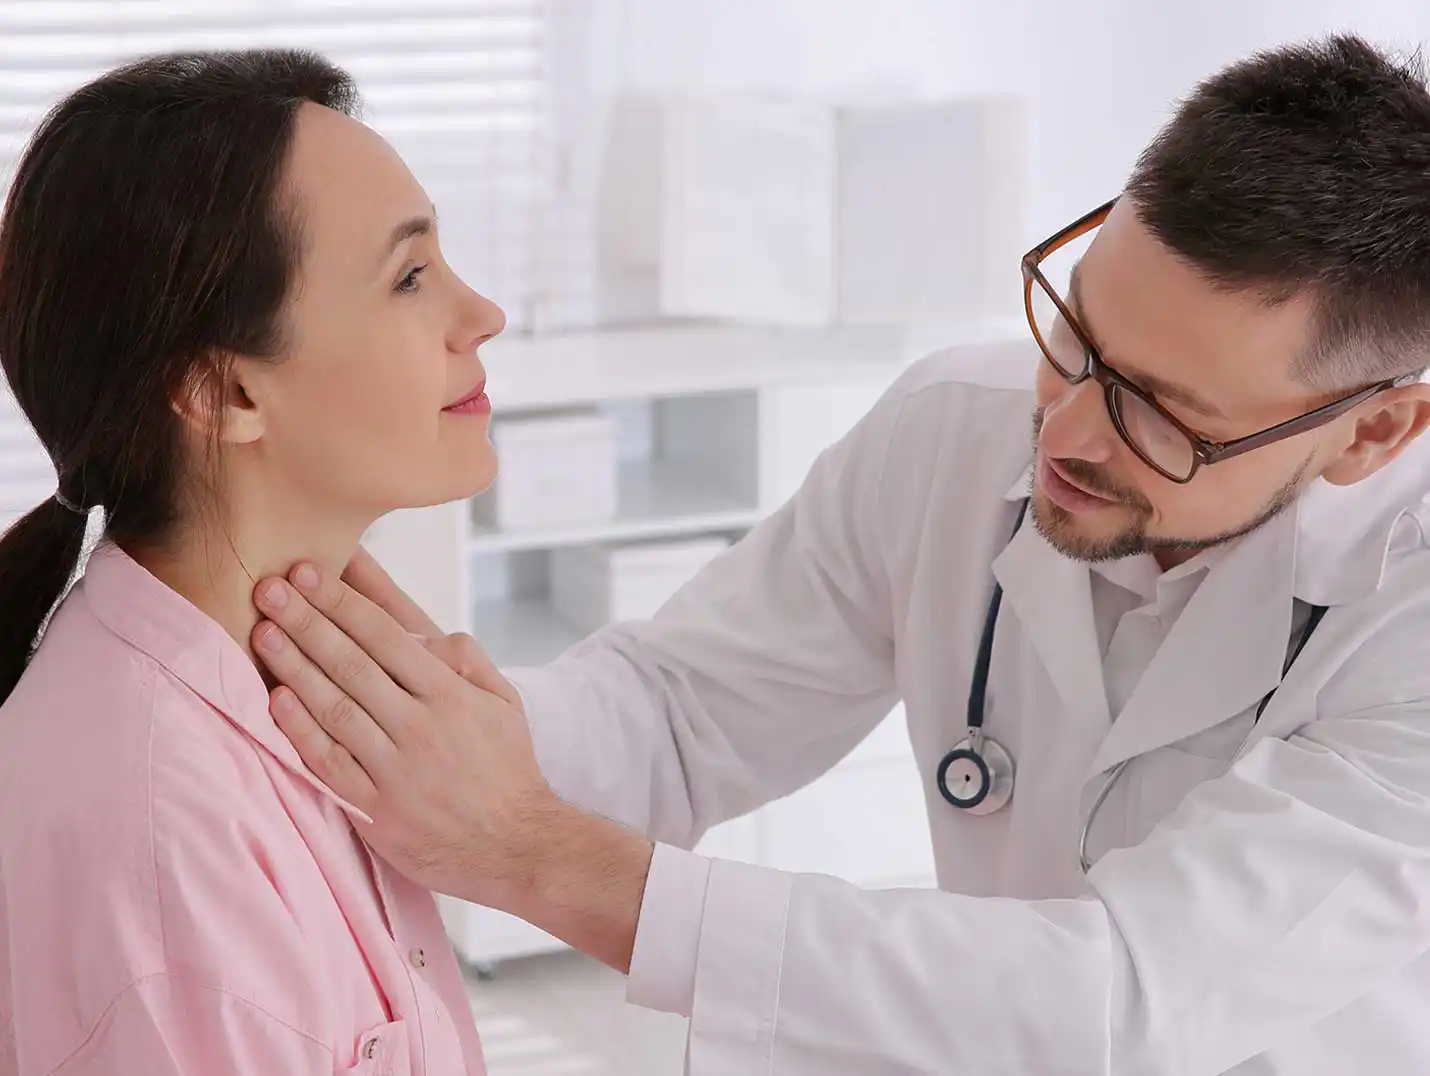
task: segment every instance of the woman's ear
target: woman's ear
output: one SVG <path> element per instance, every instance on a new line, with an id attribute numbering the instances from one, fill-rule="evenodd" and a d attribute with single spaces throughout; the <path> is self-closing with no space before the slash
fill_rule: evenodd
<path id="1" fill-rule="evenodd" d="M 1333 484 L 1350 485 L 1371 475 L 1393 460 L 1430 425 L 1430 384 L 1417 383 L 1386 392 L 1384 397 L 1367 401 L 1370 405 L 1355 421 L 1353 439 L 1322 472 L 1322 477 Z"/>
<path id="2" fill-rule="evenodd" d="M 264 418 L 249 391 L 242 361 L 232 363 L 222 374 L 212 370 L 202 372 L 189 379 L 175 398 L 173 405 L 176 412 L 193 433 L 205 440 L 214 439 L 226 444 L 245 444 L 259 440 L 264 434 Z"/>

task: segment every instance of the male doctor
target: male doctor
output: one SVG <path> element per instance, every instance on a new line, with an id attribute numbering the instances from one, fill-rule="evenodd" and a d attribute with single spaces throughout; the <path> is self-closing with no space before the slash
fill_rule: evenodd
<path id="1" fill-rule="evenodd" d="M 1120 197 L 1031 251 L 1023 267 L 1033 343 L 969 369 L 937 355 L 912 367 L 848 436 L 821 456 L 796 497 L 680 592 L 653 621 L 611 626 L 547 666 L 499 676 L 470 639 L 412 639 L 436 631 L 369 560 L 338 579 L 302 573 L 260 584 L 257 648 L 279 680 L 274 715 L 316 773 L 374 820 L 364 837 L 418 881 L 522 916 L 627 973 L 631 1001 L 691 1016 L 688 1067 L 697 1076 L 891 1074 L 1347 1074 L 1418 1076 L 1430 1071 L 1430 502 L 1430 389 L 1417 380 L 1430 358 L 1430 97 L 1420 77 L 1350 36 L 1254 56 L 1201 84 L 1144 154 Z M 867 892 L 837 880 L 709 860 L 687 851 L 707 828 L 810 783 L 848 753 L 902 697 L 924 784 L 940 890 Z M 1065 290 L 1054 284 L 1053 264 L 1081 236 L 1093 236 Z"/>

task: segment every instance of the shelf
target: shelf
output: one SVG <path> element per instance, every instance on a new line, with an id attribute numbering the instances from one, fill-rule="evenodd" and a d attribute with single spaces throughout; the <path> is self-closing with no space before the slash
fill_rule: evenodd
<path id="1" fill-rule="evenodd" d="M 473 553 L 496 553 L 583 543 L 671 536 L 719 530 L 744 529 L 754 525 L 762 515 L 752 496 L 743 498 L 711 482 L 698 471 L 673 459 L 639 459 L 621 465 L 618 482 L 617 515 L 612 519 L 542 529 L 503 531 L 482 520 L 474 520 L 470 548 Z"/>
<path id="2" fill-rule="evenodd" d="M 498 667 L 524 666 L 547 663 L 583 638 L 584 634 L 561 620 L 548 603 L 541 600 L 514 601 L 498 600 L 476 603 L 473 610 L 471 633 L 481 644 Z"/>
<path id="3" fill-rule="evenodd" d="M 1028 341 L 1028 331 L 1024 322 L 999 320 L 948 329 L 920 329 L 852 326 L 811 329 L 677 323 L 648 328 L 599 330 L 547 336 L 502 336 L 483 346 L 481 356 L 488 373 L 488 390 L 497 411 L 559 407 L 617 400 L 741 390 L 783 384 L 838 380 L 900 370 L 922 356 L 943 347 L 983 348 L 989 345 Z"/>

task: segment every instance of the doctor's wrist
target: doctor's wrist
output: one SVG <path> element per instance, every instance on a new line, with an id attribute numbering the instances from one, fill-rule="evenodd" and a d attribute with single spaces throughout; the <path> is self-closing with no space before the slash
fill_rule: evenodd
<path id="1" fill-rule="evenodd" d="M 540 828 L 533 827 L 514 872 L 520 888 L 510 911 L 588 955 L 625 974 L 629 969 L 641 907 L 654 849 L 652 841 L 612 821 L 585 812 L 558 800 L 543 811 Z"/>

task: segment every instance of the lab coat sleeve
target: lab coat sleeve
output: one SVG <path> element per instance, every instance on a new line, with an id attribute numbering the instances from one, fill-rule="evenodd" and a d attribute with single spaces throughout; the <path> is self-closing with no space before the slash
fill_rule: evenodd
<path id="1" fill-rule="evenodd" d="M 652 620 L 614 625 L 589 638 L 543 668 L 505 670 L 522 695 L 543 774 L 562 798 L 672 844 L 690 848 L 709 827 L 790 793 L 826 771 L 871 731 L 896 703 L 889 582 L 884 560 L 886 464 L 889 443 L 898 425 L 903 388 L 897 383 L 849 435 L 820 455 L 797 494 L 678 592 Z"/>
<path id="2" fill-rule="evenodd" d="M 1430 704 L 1400 703 L 1314 724 L 1286 740 L 1266 739 L 1223 777 L 1198 787 L 1143 844 L 1105 855 L 1089 875 L 1096 899 L 1029 901 L 970 897 L 933 891 L 863 891 L 840 881 L 714 861 L 703 894 L 692 1001 L 689 1071 L 694 1076 L 760 1071 L 789 1076 L 887 1073 L 1072 1076 L 1117 1072 L 1211 1076 L 1279 1045 L 1381 985 L 1430 948 Z"/>

